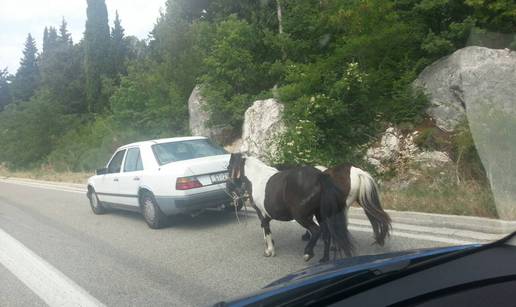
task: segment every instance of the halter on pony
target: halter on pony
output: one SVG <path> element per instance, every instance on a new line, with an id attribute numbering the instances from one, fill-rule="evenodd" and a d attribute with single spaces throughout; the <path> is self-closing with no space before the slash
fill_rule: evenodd
<path id="1" fill-rule="evenodd" d="M 241 157 L 240 159 L 240 165 L 236 166 L 233 157 L 232 157 L 227 168 L 230 173 L 226 183 L 226 193 L 233 199 L 233 205 L 236 209 L 241 203 L 244 206 L 249 199 L 251 199 L 251 184 L 249 180 L 245 175 L 245 169 L 243 166 L 245 163 L 245 158 Z"/>

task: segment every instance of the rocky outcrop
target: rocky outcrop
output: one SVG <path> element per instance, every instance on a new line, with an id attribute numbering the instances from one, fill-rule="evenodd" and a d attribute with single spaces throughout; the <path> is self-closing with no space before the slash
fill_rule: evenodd
<path id="1" fill-rule="evenodd" d="M 286 129 L 282 119 L 284 106 L 275 99 L 268 99 L 266 100 L 259 100 L 254 102 L 251 107 L 246 110 L 243 126 L 242 135 L 242 144 L 239 150 L 265 160 L 275 153 L 277 149 L 274 142 L 278 137 Z"/>
<path id="2" fill-rule="evenodd" d="M 438 151 L 428 151 L 422 150 L 416 145 L 415 140 L 418 134 L 417 130 L 411 133 L 404 133 L 400 130 L 390 126 L 381 136 L 379 143 L 372 146 L 367 150 L 366 156 L 366 160 L 373 165 L 381 173 L 382 173 L 394 168 L 398 169 L 407 166 L 414 164 L 425 167 L 437 167 L 452 162 L 446 153 Z"/>
<path id="3" fill-rule="evenodd" d="M 516 52 L 505 49 L 493 49 L 472 46 L 458 50 L 451 55 L 441 59 L 424 69 L 414 83 L 416 87 L 422 88 L 429 98 L 431 105 L 427 111 L 428 115 L 434 119 L 437 126 L 442 129 L 449 132 L 453 131 L 458 124 L 465 119 L 467 109 L 477 104 L 508 104 L 514 100 L 514 90 L 516 79 Z"/>
<path id="4" fill-rule="evenodd" d="M 200 89 L 197 85 L 193 90 L 190 96 L 188 101 L 189 123 L 189 129 L 193 135 L 205 136 L 209 136 L 211 133 L 210 129 L 208 128 L 206 124 L 210 118 L 209 113 L 205 109 L 203 99 L 200 93 Z"/>
<path id="5" fill-rule="evenodd" d="M 468 47 L 459 50 L 449 56 L 437 61 L 424 70 L 415 82 L 415 86 L 421 86 L 430 98 L 431 105 L 427 113 L 434 119 L 437 126 L 446 131 L 453 131 L 459 122 L 466 118 L 480 158 L 486 171 L 497 207 L 499 216 L 504 219 L 516 219 L 516 193 L 514 187 L 516 180 L 516 164 L 511 163 L 516 155 L 516 139 L 513 134 L 516 129 L 516 52 L 505 49 L 492 49 L 480 47 Z"/>

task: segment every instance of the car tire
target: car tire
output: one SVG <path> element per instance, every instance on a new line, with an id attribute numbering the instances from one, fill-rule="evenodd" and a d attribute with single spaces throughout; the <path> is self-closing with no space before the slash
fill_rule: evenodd
<path id="1" fill-rule="evenodd" d="M 105 214 L 107 210 L 106 209 L 100 200 L 99 200 L 97 195 L 94 189 L 92 188 L 89 193 L 89 197 L 90 203 L 91 208 L 94 214 L 98 215 Z"/>
<path id="2" fill-rule="evenodd" d="M 157 229 L 162 228 L 165 224 L 167 220 L 167 216 L 162 212 L 157 203 L 151 192 L 146 192 L 142 194 L 140 201 L 141 201 L 141 208 L 142 214 L 145 220 L 149 227 L 153 229 Z"/>

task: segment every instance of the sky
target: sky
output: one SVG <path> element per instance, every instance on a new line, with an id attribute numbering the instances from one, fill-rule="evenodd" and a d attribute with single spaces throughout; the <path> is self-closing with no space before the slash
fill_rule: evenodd
<path id="1" fill-rule="evenodd" d="M 67 20 L 69 30 L 75 43 L 82 39 L 86 18 L 86 0 L 0 0 L 0 70 L 6 67 L 10 73 L 14 74 L 18 68 L 27 34 L 31 33 L 36 41 L 39 52 L 41 49 L 44 26 L 54 26 L 58 28 L 63 17 Z M 165 0 L 106 0 L 110 25 L 111 26 L 117 9 L 126 35 L 133 35 L 141 39 L 147 38 L 165 4 Z"/>

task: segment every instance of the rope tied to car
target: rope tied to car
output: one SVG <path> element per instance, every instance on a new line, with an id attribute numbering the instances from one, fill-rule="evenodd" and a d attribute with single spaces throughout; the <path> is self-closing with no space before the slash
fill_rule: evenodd
<path id="1" fill-rule="evenodd" d="M 235 215 L 237 219 L 238 223 L 240 223 L 238 212 L 238 208 L 240 203 L 241 203 L 247 218 L 247 202 L 252 198 L 247 188 L 244 180 L 239 180 L 239 185 L 233 179 L 229 179 L 228 181 L 231 191 L 232 192 L 225 191 L 232 200 L 232 205 L 235 210 Z"/>

